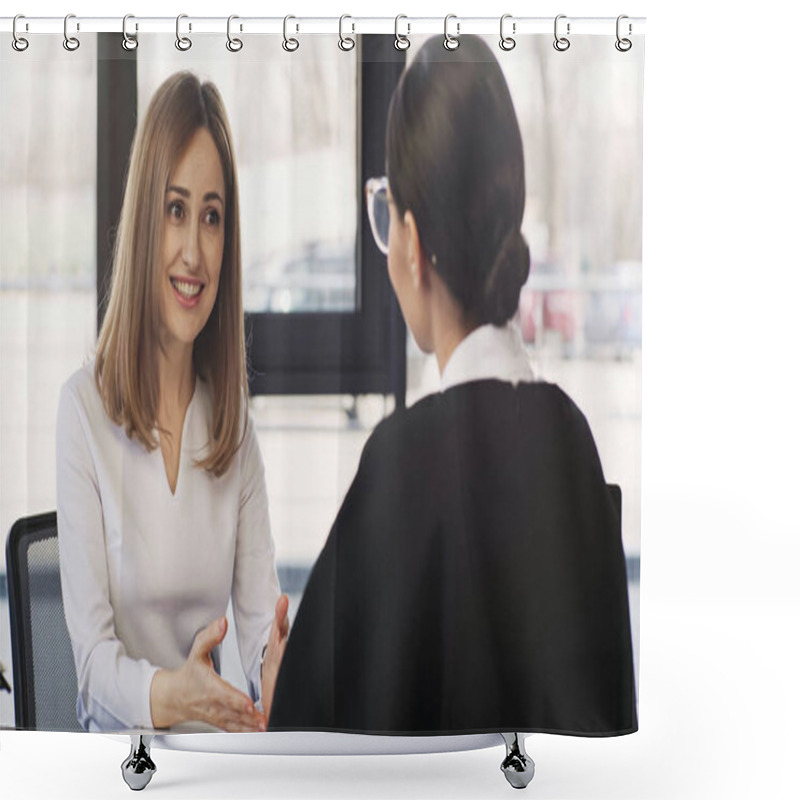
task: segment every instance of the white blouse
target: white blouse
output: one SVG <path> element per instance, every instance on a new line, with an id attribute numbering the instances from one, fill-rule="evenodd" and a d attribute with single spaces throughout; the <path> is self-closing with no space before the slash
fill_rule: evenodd
<path id="1" fill-rule="evenodd" d="M 446 364 L 441 376 L 441 390 L 444 391 L 453 386 L 477 380 L 495 379 L 516 384 L 520 382 L 531 382 L 535 380 L 519 329 L 512 321 L 501 327 L 497 327 L 490 324 L 481 326 L 471 332 L 457 345 Z"/>
<path id="2" fill-rule="evenodd" d="M 61 389 L 57 425 L 57 511 L 64 611 L 74 653 L 78 683 L 77 713 L 80 724 L 89 731 L 151 728 L 150 685 L 157 668 L 179 669 L 188 656 L 196 633 L 224 614 L 232 597 L 239 652 L 253 699 L 260 699 L 260 653 L 269 636 L 279 589 L 270 527 L 263 465 L 252 420 L 246 413 L 244 440 L 225 474 L 218 478 L 192 463 L 206 453 L 213 410 L 210 388 L 198 378 L 185 418 L 175 495 L 170 490 L 160 449 L 149 452 L 106 416 L 94 379 L 93 362 L 75 373 Z"/>

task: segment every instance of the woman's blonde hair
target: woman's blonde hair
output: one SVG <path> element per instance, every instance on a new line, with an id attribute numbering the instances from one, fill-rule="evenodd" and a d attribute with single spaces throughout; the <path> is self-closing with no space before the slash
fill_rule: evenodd
<path id="1" fill-rule="evenodd" d="M 213 83 L 200 81 L 188 71 L 169 76 L 153 96 L 143 123 L 138 128 L 131 154 L 119 227 L 115 242 L 112 282 L 107 310 L 99 336 L 94 375 L 108 416 L 151 451 L 158 445 L 154 434 L 159 397 L 156 349 L 160 324 L 158 271 L 160 267 L 166 189 L 171 173 L 195 133 L 204 127 L 215 141 L 222 165 L 225 188 L 224 250 L 217 297 L 208 321 L 194 343 L 193 356 L 196 375 L 209 383 L 213 398 L 213 415 L 208 454 L 196 464 L 218 476 L 225 472 L 242 441 L 243 417 L 248 392 L 244 340 L 237 174 L 229 124 L 219 91 Z"/>

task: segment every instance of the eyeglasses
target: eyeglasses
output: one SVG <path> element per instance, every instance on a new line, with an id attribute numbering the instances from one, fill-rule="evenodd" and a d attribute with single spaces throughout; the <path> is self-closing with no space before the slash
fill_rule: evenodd
<path id="1" fill-rule="evenodd" d="M 388 178 L 384 176 L 379 178 L 371 178 L 366 182 L 365 189 L 368 215 L 372 232 L 376 245 L 384 255 L 388 255 L 389 237 L 389 224 L 390 220 L 388 190 Z"/>

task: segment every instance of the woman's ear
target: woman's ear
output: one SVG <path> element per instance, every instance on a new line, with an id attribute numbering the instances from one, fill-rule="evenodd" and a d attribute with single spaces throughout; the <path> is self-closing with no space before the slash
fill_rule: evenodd
<path id="1" fill-rule="evenodd" d="M 416 222 L 412 212 L 406 209 L 403 220 L 406 231 L 407 262 L 411 273 L 412 283 L 415 289 L 418 289 L 427 283 L 428 277 L 427 271 L 428 269 L 421 246 Z"/>

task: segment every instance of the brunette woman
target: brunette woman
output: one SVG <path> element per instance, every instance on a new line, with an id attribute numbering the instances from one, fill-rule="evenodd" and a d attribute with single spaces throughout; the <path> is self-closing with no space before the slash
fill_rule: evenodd
<path id="1" fill-rule="evenodd" d="M 445 52 L 439 39 L 428 40 L 401 78 L 390 105 L 386 143 L 388 176 L 368 182 L 367 199 L 376 244 L 388 257 L 389 276 L 407 324 L 421 350 L 436 355 L 443 390 L 379 423 L 365 446 L 359 468 L 308 583 L 280 669 L 270 721 L 270 729 L 315 729 L 394 734 L 543 731 L 585 735 L 619 735 L 637 729 L 626 574 L 618 513 L 609 493 L 589 425 L 572 400 L 558 386 L 535 380 L 513 319 L 529 268 L 528 248 L 520 231 L 525 201 L 523 146 L 515 111 L 501 68 L 488 46 L 480 39 L 462 35 L 457 51 Z"/>

